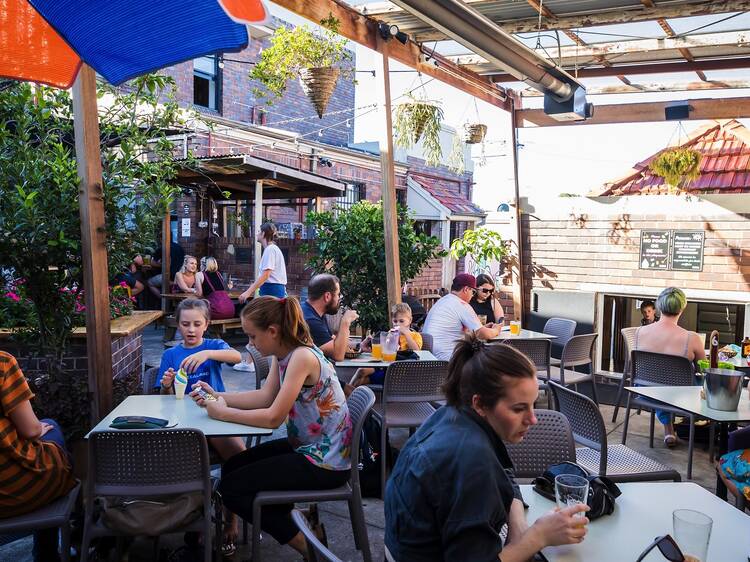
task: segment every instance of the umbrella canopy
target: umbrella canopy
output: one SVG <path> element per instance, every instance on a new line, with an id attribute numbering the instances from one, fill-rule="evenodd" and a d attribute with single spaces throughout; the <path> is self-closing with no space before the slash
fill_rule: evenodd
<path id="1" fill-rule="evenodd" d="M 83 61 L 110 83 L 116 85 L 139 75 L 207 54 L 240 50 L 248 44 L 248 36 L 244 23 L 259 23 L 269 20 L 268 11 L 261 0 L 103 0 L 0 0 L 0 76 L 65 88 L 72 86 Z"/>

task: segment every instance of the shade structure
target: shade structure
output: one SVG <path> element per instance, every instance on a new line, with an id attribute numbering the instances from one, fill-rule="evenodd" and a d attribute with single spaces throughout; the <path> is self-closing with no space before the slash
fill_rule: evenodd
<path id="1" fill-rule="evenodd" d="M 66 88 L 72 85 L 83 61 L 114 86 L 139 75 L 207 54 L 237 51 L 247 46 L 248 36 L 244 23 L 258 23 L 268 20 L 268 11 L 261 0 L 116 0 L 0 0 L 0 76 Z"/>

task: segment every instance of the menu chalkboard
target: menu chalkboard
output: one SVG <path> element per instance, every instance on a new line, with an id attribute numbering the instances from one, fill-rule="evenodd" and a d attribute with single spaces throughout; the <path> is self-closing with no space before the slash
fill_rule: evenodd
<path id="1" fill-rule="evenodd" d="M 671 257 L 671 269 L 679 271 L 691 271 L 700 272 L 703 268 L 704 242 L 704 231 L 673 231 L 673 239 Z"/>
<path id="2" fill-rule="evenodd" d="M 648 269 L 669 270 L 670 244 L 670 230 L 642 230 L 641 235 L 640 258 L 640 269 Z"/>

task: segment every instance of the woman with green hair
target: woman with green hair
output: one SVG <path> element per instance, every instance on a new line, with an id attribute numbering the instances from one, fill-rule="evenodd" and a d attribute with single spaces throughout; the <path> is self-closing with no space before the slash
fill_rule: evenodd
<path id="1" fill-rule="evenodd" d="M 638 350 L 686 357 L 694 363 L 705 358 L 705 352 L 702 339 L 694 332 L 689 331 L 678 325 L 679 319 L 687 305 L 687 300 L 683 291 L 674 287 L 669 287 L 661 292 L 656 301 L 656 307 L 661 315 L 657 322 L 638 328 L 635 335 L 634 349 Z M 665 433 L 664 442 L 667 447 L 674 447 L 678 441 L 674 431 L 671 413 L 657 410 L 656 415 L 664 427 Z"/>

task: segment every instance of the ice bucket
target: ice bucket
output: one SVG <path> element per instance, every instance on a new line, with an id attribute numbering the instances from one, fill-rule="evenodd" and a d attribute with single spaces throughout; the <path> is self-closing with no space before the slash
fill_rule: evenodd
<path id="1" fill-rule="evenodd" d="M 704 371 L 704 389 L 708 407 L 713 409 L 725 411 L 737 411 L 742 390 L 743 376 L 743 372 L 728 369 L 714 368 L 709 368 Z"/>

